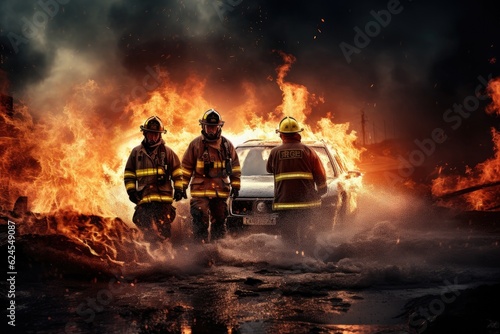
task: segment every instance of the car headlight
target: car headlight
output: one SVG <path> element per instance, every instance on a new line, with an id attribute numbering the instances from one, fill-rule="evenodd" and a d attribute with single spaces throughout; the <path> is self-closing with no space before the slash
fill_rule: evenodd
<path id="1" fill-rule="evenodd" d="M 263 201 L 258 201 L 256 205 L 256 209 L 258 213 L 266 213 L 267 211 L 267 206 L 265 202 Z"/>

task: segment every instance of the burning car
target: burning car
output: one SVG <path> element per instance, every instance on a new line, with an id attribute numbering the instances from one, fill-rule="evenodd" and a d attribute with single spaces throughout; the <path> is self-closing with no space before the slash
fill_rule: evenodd
<path id="1" fill-rule="evenodd" d="M 227 220 L 228 230 L 233 234 L 240 233 L 252 227 L 256 229 L 261 228 L 272 231 L 275 226 L 279 224 L 276 211 L 271 210 L 274 196 L 274 180 L 272 174 L 267 173 L 266 166 L 269 155 L 272 149 L 281 144 L 281 141 L 255 140 L 249 140 L 236 147 L 242 170 L 241 189 L 238 197 L 229 201 L 229 216 Z M 361 182 L 361 173 L 357 171 L 348 171 L 340 153 L 323 141 L 302 141 L 307 145 L 314 149 L 322 161 L 327 175 L 328 192 L 322 196 L 321 219 L 318 223 L 318 227 L 324 229 L 331 229 L 337 224 L 344 224 L 351 220 L 356 213 L 357 195 Z"/>

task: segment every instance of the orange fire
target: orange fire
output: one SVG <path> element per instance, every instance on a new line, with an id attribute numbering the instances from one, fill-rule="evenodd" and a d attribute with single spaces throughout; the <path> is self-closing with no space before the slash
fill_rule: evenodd
<path id="1" fill-rule="evenodd" d="M 500 117 L 500 78 L 496 78 L 496 79 L 490 81 L 488 85 L 488 92 L 492 99 L 492 103 L 486 108 L 486 112 L 489 114 L 495 114 Z"/>
<path id="2" fill-rule="evenodd" d="M 441 199 L 442 204 L 449 207 L 464 208 L 467 210 L 500 210 L 500 133 L 494 127 L 491 131 L 494 148 L 494 156 L 472 168 L 468 167 L 464 175 L 443 175 L 433 180 L 432 187 L 432 191 L 433 195 Z M 500 79 L 491 80 L 488 86 L 488 92 L 492 99 L 492 103 L 485 109 L 487 113 L 493 115 L 500 115 Z"/>
<path id="3" fill-rule="evenodd" d="M 138 127 L 148 116 L 157 115 L 162 119 L 168 132 L 164 137 L 167 144 L 181 157 L 189 142 L 201 133 L 198 120 L 204 111 L 212 107 L 218 109 L 218 104 L 204 98 L 205 81 L 193 75 L 189 76 L 184 84 L 175 84 L 168 80 L 168 75 L 162 73 L 162 84 L 147 96 L 146 101 L 131 101 L 118 113 L 101 112 L 100 100 L 108 90 L 91 80 L 74 88 L 72 95 L 67 97 L 64 109 L 45 112 L 43 116 L 33 116 L 26 105 L 16 106 L 12 118 L 5 112 L 0 113 L 1 122 L 0 128 L 1 184 L 5 191 L 0 192 L 1 208 L 4 212 L 11 207 L 18 196 L 28 196 L 30 211 L 45 214 L 57 221 L 51 231 L 70 236 L 73 240 L 90 248 L 91 253 L 105 256 L 114 261 L 119 261 L 116 243 L 100 240 L 98 234 L 111 234 L 111 226 L 101 226 L 97 233 L 91 219 L 69 218 L 71 212 L 81 216 L 119 217 L 130 226 L 134 205 L 129 202 L 123 183 L 123 169 L 130 150 L 143 139 Z M 354 144 L 356 137 L 355 131 L 349 131 L 349 123 L 334 124 L 330 113 L 312 125 L 308 118 L 315 105 L 324 102 L 323 98 L 310 93 L 304 85 L 287 82 L 285 78 L 295 59 L 292 55 L 280 53 L 285 63 L 277 68 L 276 82 L 282 93 L 282 102 L 273 110 L 262 110 L 253 84 L 244 83 L 245 101 L 232 110 L 219 110 L 226 123 L 222 133 L 236 145 L 246 140 L 256 138 L 278 139 L 275 130 L 280 119 L 287 114 L 296 117 L 305 129 L 302 139 L 322 139 L 340 151 L 348 159 L 344 162 L 351 169 L 355 168 L 361 152 Z M 115 218 L 105 218 L 100 222 L 105 225 L 116 225 Z M 30 228 L 32 232 L 42 233 L 34 218 Z M 76 223 L 85 226 L 77 232 L 74 227 Z M 97 251 L 97 243 L 107 252 Z"/>

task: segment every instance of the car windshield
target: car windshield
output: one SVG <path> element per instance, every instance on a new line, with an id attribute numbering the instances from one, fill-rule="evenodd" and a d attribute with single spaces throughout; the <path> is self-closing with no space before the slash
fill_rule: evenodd
<path id="1" fill-rule="evenodd" d="M 267 146 L 268 147 L 260 146 L 255 146 L 253 147 L 238 147 L 237 150 L 243 176 L 250 176 L 269 175 L 266 170 L 266 165 L 270 152 L 273 147 Z M 333 178 L 335 175 L 333 168 L 326 151 L 324 147 L 311 147 L 316 151 L 322 162 L 328 178 Z"/>

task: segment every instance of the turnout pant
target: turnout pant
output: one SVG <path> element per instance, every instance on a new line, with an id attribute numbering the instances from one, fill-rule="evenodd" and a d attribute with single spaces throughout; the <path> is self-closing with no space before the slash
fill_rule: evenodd
<path id="1" fill-rule="evenodd" d="M 284 210 L 278 212 L 278 223 L 280 232 L 283 239 L 290 247 L 297 247 L 301 250 L 312 247 L 315 242 L 315 223 L 317 218 L 316 209 L 296 209 L 294 210 Z"/>
<path id="2" fill-rule="evenodd" d="M 194 237 L 195 241 L 202 241 L 209 242 L 209 227 L 210 229 L 210 240 L 215 240 L 223 238 L 226 232 L 226 219 L 228 215 L 228 208 L 227 199 L 222 198 L 193 197 L 190 201 L 190 211 L 192 218 Z"/>
<path id="3" fill-rule="evenodd" d="M 151 202 L 138 205 L 136 208 L 133 217 L 133 221 L 143 233 L 146 240 L 150 242 L 162 241 L 171 237 L 171 224 L 174 220 L 176 216 L 176 210 L 171 203 L 159 202 Z"/>

